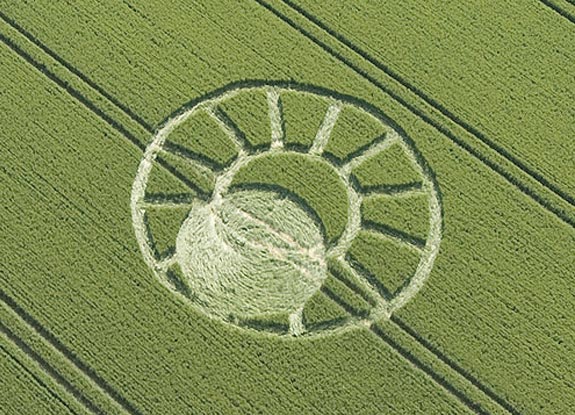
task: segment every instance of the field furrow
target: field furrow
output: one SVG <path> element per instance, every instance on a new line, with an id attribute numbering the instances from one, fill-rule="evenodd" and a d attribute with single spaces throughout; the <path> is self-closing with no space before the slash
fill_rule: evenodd
<path id="1" fill-rule="evenodd" d="M 74 399 L 73 395 L 69 394 L 64 387 L 46 373 L 46 368 L 34 361 L 25 353 L 7 335 L 3 327 L 0 337 L 0 398 L 3 413 L 7 415 L 14 415 L 24 413 L 40 413 L 81 415 L 93 413 Z"/>
<path id="2" fill-rule="evenodd" d="M 49 376 L 77 401 L 77 403 L 82 405 L 84 411 L 97 414 L 138 414 L 131 405 L 109 389 L 105 382 L 95 374 L 80 360 L 44 327 L 35 320 L 12 299 L 2 292 L 0 296 L 1 301 L 0 312 L 2 331 L 28 358 L 36 362 L 45 372 Z"/>

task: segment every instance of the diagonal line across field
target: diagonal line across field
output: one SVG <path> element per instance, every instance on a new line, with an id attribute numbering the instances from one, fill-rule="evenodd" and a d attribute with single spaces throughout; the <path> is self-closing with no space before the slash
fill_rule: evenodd
<path id="1" fill-rule="evenodd" d="M 125 106 L 106 93 L 101 93 L 101 88 L 92 82 L 84 75 L 72 67 L 14 22 L 3 15 L 0 10 L 0 40 L 14 51 L 27 62 L 41 72 L 92 112 L 102 119 L 127 139 L 142 152 L 145 150 L 147 138 L 153 133 L 152 127 L 143 122 L 129 110 L 124 109 Z M 198 192 L 197 187 L 191 183 L 164 160 L 159 160 L 159 165 L 179 179 L 182 183 L 190 188 L 194 193 Z M 38 50 L 31 50 L 30 43 L 36 46 Z M 2 33 L 2 29 L 7 30 L 7 34 Z"/>
<path id="2" fill-rule="evenodd" d="M 63 395 L 69 392 L 64 385 L 56 383 L 49 383 L 50 378 L 44 378 L 36 371 L 30 367 L 31 360 L 25 347 L 21 347 L 16 340 L 11 338 L 2 327 L 2 323 L 0 321 L 0 332 L 3 332 L 0 336 L 0 353 L 1 359 L 6 359 L 14 363 L 17 367 L 41 387 L 49 395 L 66 408 L 73 414 L 82 414 L 89 410 L 85 406 L 75 407 L 74 402 L 70 401 L 74 398 L 66 399 Z M 45 366 L 39 364 L 40 370 L 49 371 Z M 16 355 L 15 350 L 20 352 L 20 356 Z M 62 386 L 63 390 L 58 390 L 58 386 Z M 81 405 L 79 401 L 77 405 Z"/>
<path id="3" fill-rule="evenodd" d="M 424 102 L 440 112 L 443 115 L 463 128 L 477 139 L 488 145 L 492 149 L 510 161 L 527 174 L 539 181 L 546 187 L 572 205 L 575 206 L 575 198 L 565 192 L 550 182 L 540 174 L 529 167 L 479 130 L 455 114 L 444 105 L 417 87 L 412 84 L 385 64 L 357 46 L 344 36 L 331 28 L 315 16 L 309 13 L 303 8 L 299 6 L 290 0 L 280 0 L 295 11 L 300 14 L 358 55 L 370 63 L 407 89 L 413 93 Z"/>
<path id="4" fill-rule="evenodd" d="M 137 408 L 83 362 L 54 336 L 30 315 L 12 298 L 0 289 L 0 331 L 27 355 L 41 366 L 43 370 L 68 392 L 90 412 L 97 414 L 123 414 L 140 415 L 141 411 Z M 22 333 L 26 332 L 27 340 L 22 338 Z M 68 369 L 63 370 L 63 364 L 68 364 Z M 45 353 L 50 353 L 49 358 Z"/>
<path id="5" fill-rule="evenodd" d="M 562 17 L 566 19 L 570 22 L 574 24 L 575 24 L 575 16 L 565 10 L 557 4 L 552 0 L 540 0 L 540 2 L 558 14 Z M 568 3 L 575 6 L 575 2 L 569 1 L 571 0 L 566 0 L 567 2 Z"/>
<path id="6" fill-rule="evenodd" d="M 368 325 L 369 330 L 404 359 L 468 408 L 472 412 L 479 415 L 500 414 L 520 415 L 519 410 L 496 394 L 493 390 L 481 382 L 452 360 L 426 341 L 416 332 L 399 318 L 392 315 L 390 320 L 372 323 Z M 350 314 L 354 315 L 353 307 L 328 289 L 321 289 L 331 301 Z M 351 288 L 354 292 L 359 293 L 357 289 Z"/>
<path id="7" fill-rule="evenodd" d="M 145 120 L 136 114 L 127 106 L 122 103 L 94 82 L 88 77 L 67 62 L 42 43 L 0 10 L 0 18 L 1 18 L 24 36 L 30 41 L 53 59 L 88 85 L 112 103 L 119 108 L 133 120 L 139 124 L 147 130 L 152 130 L 151 126 L 145 122 Z"/>
<path id="8" fill-rule="evenodd" d="M 90 412 L 97 414 L 122 414 L 141 415 L 140 411 L 81 360 L 21 307 L 15 300 L 0 290 L 0 331 L 33 360 L 37 362 L 44 371 L 68 392 Z M 22 338 L 21 332 L 25 334 L 28 339 Z M 65 371 L 62 365 L 67 365 Z"/>
<path id="9" fill-rule="evenodd" d="M 476 388 L 503 408 L 513 415 L 519 415 L 520 411 L 500 397 L 490 388 L 468 373 L 463 368 L 424 339 L 403 321 L 399 317 L 393 316 L 389 320 L 397 327 L 430 352 L 439 360 L 448 366 L 456 373 L 465 379 Z"/>
<path id="10" fill-rule="evenodd" d="M 531 169 L 476 129 L 461 120 L 437 102 L 396 75 L 381 63 L 375 60 L 348 41 L 343 42 L 341 37 L 315 18 L 301 9 L 292 8 L 291 2 L 274 3 L 273 7 L 269 2 L 262 0 L 253 0 L 275 15 L 285 23 L 313 42 L 327 53 L 331 55 L 441 133 L 457 145 L 482 162 L 535 201 L 569 225 L 575 228 L 574 198 Z M 407 98 L 397 91 L 398 87 L 412 96 Z M 412 102 L 423 102 L 421 107 Z M 382 75 L 384 79 L 377 78 Z"/>
<path id="11" fill-rule="evenodd" d="M 43 63 L 39 62 L 8 37 L 2 36 L 3 42 L 25 59 L 30 64 L 43 73 L 51 80 L 64 89 L 88 109 L 96 114 L 122 134 L 133 144 L 142 150 L 143 147 L 142 142 L 137 136 L 126 129 L 123 123 L 118 122 L 94 103 L 94 99 L 90 94 L 90 98 L 80 91 L 78 86 L 72 86 L 68 79 L 64 80 L 57 75 L 54 69 L 48 70 Z M 60 65 L 62 65 L 63 60 L 54 53 L 44 46 L 38 40 L 30 39 L 29 33 L 20 31 L 18 26 L 9 21 L 4 20 L 8 24 L 45 53 L 46 53 Z M 478 410 L 473 406 L 469 404 L 469 399 L 465 398 L 465 394 L 450 386 L 446 388 L 441 383 L 439 384 L 467 405 L 477 413 L 486 413 Z M 111 389 L 100 378 L 99 382 L 103 385 L 102 389 L 114 398 L 117 392 Z M 76 70 L 72 71 L 67 67 L 71 66 L 67 64 L 65 66 L 75 77 L 79 77 L 83 83 L 87 83 L 84 75 L 78 74 Z M 152 132 L 149 126 L 139 123 L 135 117 L 128 115 L 131 120 L 135 121 L 144 130 L 149 133 Z M 99 87 L 94 88 L 91 81 L 88 85 L 92 88 L 87 92 L 96 95 L 102 95 Z M 82 363 L 75 362 L 75 365 L 85 373 L 91 373 L 91 369 L 87 367 Z M 138 413 L 130 404 L 124 401 L 122 406 L 131 413 Z M 57 340 L 50 337 L 46 338 L 46 334 L 39 330 L 39 334 L 45 337 L 50 343 L 58 345 Z M 442 377 L 436 374 L 430 376 L 435 382 Z M 118 106 L 112 100 L 112 104 L 117 107 L 125 114 L 123 106 Z M 429 371 L 433 373 L 432 369 L 424 371 L 429 375 Z M 108 99 L 105 93 L 104 98 Z M 122 402 L 121 396 L 119 401 Z"/>
<path id="12" fill-rule="evenodd" d="M 460 390 L 445 379 L 422 361 L 409 350 L 401 345 L 398 341 L 389 335 L 378 327 L 374 325 L 369 329 L 378 337 L 405 359 L 428 376 L 435 382 L 459 400 L 469 409 L 473 412 L 479 415 L 489 415 L 490 413 L 483 409 L 479 404 L 475 402 L 467 396 Z"/>
<path id="13" fill-rule="evenodd" d="M 498 165 L 486 158 L 473 147 L 462 141 L 452 133 L 448 129 L 432 119 L 409 102 L 392 91 L 368 73 L 343 56 L 285 15 L 263 0 L 254 0 L 273 13 L 283 21 L 311 40 L 328 53 L 335 57 L 380 89 L 390 95 L 416 115 L 438 130 L 505 178 L 544 207 L 554 213 L 566 222 L 575 227 L 575 221 L 552 207 L 529 188 L 520 184 L 518 180 Z M 477 414 L 489 413 L 480 408 L 462 392 L 445 380 L 438 374 L 404 349 L 399 343 L 386 335 L 384 331 L 374 326 L 372 331 L 405 358 L 429 376 L 437 383 Z M 436 350 L 432 350 L 429 344 L 422 341 L 416 333 L 407 331 L 403 325 L 396 325 L 399 329 L 410 336 L 420 345 L 439 359 L 483 394 L 483 399 L 488 399 L 507 412 L 513 414 L 520 414 L 518 410 L 476 379 L 469 378 L 464 370 L 452 362 L 447 362 L 439 356 Z M 400 83 L 409 89 L 413 88 L 400 78 L 396 79 L 394 75 L 389 73 L 386 67 L 364 55 L 357 47 L 336 34 L 304 10 L 296 6 L 290 0 L 281 0 L 298 13 L 303 15 L 355 52 Z M 554 188 L 544 179 L 523 168 L 521 161 L 509 160 L 535 180 L 573 206 L 575 201 L 569 196 Z M 456 124 L 460 123 L 457 118 L 422 92 L 415 90 L 417 96 L 436 109 Z M 463 128 L 483 142 L 485 137 L 470 126 L 463 124 Z M 496 153 L 505 157 L 504 150 L 500 151 L 494 143 Z"/>
<path id="14" fill-rule="evenodd" d="M 87 398 L 69 381 L 64 377 L 51 365 L 33 350 L 23 341 L 19 338 L 0 321 L 0 333 L 4 335 L 6 339 L 10 341 L 30 358 L 38 363 L 41 368 L 58 384 L 62 386 L 69 393 L 90 412 L 96 414 L 105 414 L 96 405 Z M 53 392 L 54 397 L 66 405 L 66 403 L 58 394 Z"/>

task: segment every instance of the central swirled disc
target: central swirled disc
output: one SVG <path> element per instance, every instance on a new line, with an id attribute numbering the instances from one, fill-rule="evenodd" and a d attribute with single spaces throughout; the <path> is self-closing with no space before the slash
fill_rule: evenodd
<path id="1" fill-rule="evenodd" d="M 326 277 L 325 248 L 321 231 L 311 216 L 294 201 L 273 191 L 241 190 L 225 196 L 220 203 L 197 203 L 191 210 L 178 235 L 176 244 L 177 260 L 190 286 L 196 294 L 198 304 L 211 314 L 248 317 L 260 314 L 293 312 L 304 306 L 305 302 L 318 290 Z"/>

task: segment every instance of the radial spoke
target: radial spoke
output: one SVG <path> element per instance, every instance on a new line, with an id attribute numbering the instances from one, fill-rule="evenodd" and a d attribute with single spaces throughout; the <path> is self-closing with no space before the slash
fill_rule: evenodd
<path id="1" fill-rule="evenodd" d="M 289 315 L 289 334 L 293 336 L 299 336 L 305 332 L 305 327 L 303 321 L 303 308 L 299 308 L 299 309 Z"/>
<path id="2" fill-rule="evenodd" d="M 222 130 L 226 133 L 236 146 L 238 152 L 238 156 L 240 157 L 248 153 L 248 144 L 242 136 L 233 126 L 227 115 L 223 111 L 216 107 L 207 107 L 205 110 L 218 124 Z"/>
<path id="3" fill-rule="evenodd" d="M 156 270 L 160 273 L 164 273 L 167 272 L 170 267 L 176 263 L 177 259 L 175 254 L 171 254 L 157 262 L 156 266 Z"/>
<path id="4" fill-rule="evenodd" d="M 187 200 L 183 201 L 164 199 L 166 200 L 156 200 L 158 201 L 150 200 L 140 200 L 137 204 L 138 207 L 144 209 L 175 209 L 185 207 L 192 207 L 193 203 Z"/>
<path id="5" fill-rule="evenodd" d="M 363 276 L 358 273 L 349 263 L 344 257 L 336 258 L 337 263 L 342 267 L 346 275 L 345 276 L 338 272 L 332 269 L 330 270 L 331 274 L 362 298 L 378 307 L 383 307 L 386 303 L 385 299 L 381 296 L 378 290 Z"/>
<path id="6" fill-rule="evenodd" d="M 352 170 L 360 165 L 365 161 L 381 152 L 390 147 L 391 145 L 401 141 L 399 137 L 396 133 L 392 131 L 385 136 L 383 140 L 378 140 L 373 143 L 369 146 L 360 154 L 352 159 L 342 166 L 342 169 L 349 174 Z"/>
<path id="7" fill-rule="evenodd" d="M 312 146 L 309 150 L 310 154 L 315 154 L 320 155 L 323 153 L 324 149 L 328 142 L 332 131 L 335 125 L 342 107 L 341 103 L 337 102 L 330 105 L 327 110 L 322 124 L 319 129 L 313 142 Z"/>
<path id="8" fill-rule="evenodd" d="M 378 234 L 390 239 L 399 244 L 407 247 L 416 252 L 422 254 L 426 241 L 390 227 L 373 222 L 363 222 L 362 227 L 364 232 Z"/>
<path id="9" fill-rule="evenodd" d="M 280 98 L 278 90 L 275 88 L 269 88 L 267 91 L 267 100 L 269 108 L 269 114 L 271 130 L 271 148 L 279 148 L 283 147 L 284 134 L 283 127 L 281 110 L 280 105 Z"/>

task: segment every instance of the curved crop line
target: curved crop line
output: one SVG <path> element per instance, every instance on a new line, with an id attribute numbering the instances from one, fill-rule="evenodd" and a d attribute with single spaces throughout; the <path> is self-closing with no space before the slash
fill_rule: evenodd
<path id="1" fill-rule="evenodd" d="M 295 192 L 288 190 L 281 186 L 267 183 L 242 183 L 240 184 L 235 184 L 227 190 L 231 192 L 247 190 L 266 190 L 275 192 L 286 198 L 290 199 L 299 205 L 301 209 L 303 209 L 319 228 L 324 240 L 327 240 L 327 232 L 323 223 L 320 217 L 317 213 L 306 200 L 295 193 Z"/>
<path id="2" fill-rule="evenodd" d="M 326 111 L 325 117 L 309 150 L 309 154 L 316 155 L 322 155 L 325 147 L 327 144 L 330 137 L 332 131 L 337 121 L 340 112 L 342 108 L 342 105 L 339 101 L 330 105 Z"/>
<path id="3" fill-rule="evenodd" d="M 424 283 L 430 275 L 436 257 L 438 253 L 441 239 L 442 225 L 442 219 L 440 203 L 439 199 L 431 181 L 426 181 L 424 187 L 428 188 L 430 217 L 430 229 L 425 247 L 423 248 L 423 252 L 415 273 L 408 283 L 407 287 L 403 290 L 391 300 L 389 309 L 390 315 L 407 303 L 422 287 Z"/>
<path id="4" fill-rule="evenodd" d="M 144 199 L 147 182 L 153 165 L 164 146 L 167 138 L 171 132 L 183 123 L 197 111 L 203 110 L 211 116 L 225 133 L 231 138 L 238 150 L 238 156 L 228 170 L 237 169 L 237 165 L 245 156 L 246 151 L 243 143 L 238 136 L 214 109 L 216 104 L 221 100 L 229 98 L 237 94 L 238 90 L 231 90 L 221 96 L 219 100 L 207 99 L 189 108 L 178 112 L 173 118 L 165 121 L 156 133 L 152 142 L 146 147 L 142 160 L 139 165 L 132 187 L 130 203 L 134 227 L 137 240 L 146 263 L 154 270 L 157 266 L 153 251 L 146 231 L 144 214 L 146 205 Z M 226 174 L 222 173 L 218 174 L 212 170 L 218 179 Z M 218 180 L 213 194 L 218 194 Z M 220 178 L 220 187 L 223 185 Z"/>
<path id="5" fill-rule="evenodd" d="M 381 299 L 372 316 L 374 320 L 384 316 L 388 318 L 417 294 L 430 274 L 436 256 L 438 252 L 441 238 L 442 222 L 442 215 L 437 186 L 426 172 L 430 171 L 423 162 L 423 157 L 415 150 L 415 146 L 407 138 L 392 130 L 384 140 L 377 142 L 370 146 L 361 154 L 337 169 L 348 190 L 350 206 L 355 206 L 351 210 L 348 220 L 348 225 L 338 244 L 329 254 L 333 255 L 338 258 L 343 259 L 350 247 L 358 232 L 363 229 L 360 210 L 362 197 L 355 189 L 351 182 L 351 176 L 353 169 L 357 167 L 370 158 L 389 148 L 392 144 L 399 143 L 415 168 L 417 169 L 424 181 L 423 190 L 429 195 L 430 229 L 426 244 L 421 253 L 420 261 L 415 273 L 410 279 L 402 291 L 389 301 Z M 350 267 L 351 271 L 357 279 L 364 280 L 363 276 Z M 402 241 L 411 249 L 415 246 L 409 242 Z"/>
<path id="6" fill-rule="evenodd" d="M 126 138 L 135 146 L 144 152 L 145 148 L 139 140 L 122 125 L 96 106 L 92 101 L 52 72 L 41 63 L 30 55 L 9 38 L 0 33 L 0 40 L 27 62 L 68 93 L 82 105 L 95 114 Z M 543 207 L 574 228 L 575 222 L 560 208 L 556 207 L 530 187 L 522 182 L 495 162 L 492 161 L 449 131 L 414 108 L 408 107 L 413 113 L 444 134 L 460 147 L 481 161 Z M 69 64 L 33 36 L 17 25 L 0 12 L 0 17 L 22 35 L 93 88 L 97 93 L 105 97 L 109 96 L 93 82 L 87 82 L 83 74 L 78 74 L 74 67 Z M 257 1 L 266 8 L 281 18 L 286 18 L 261 2 Z M 371 78 L 372 83 L 390 93 L 382 84 Z M 139 124 L 149 132 L 154 133 L 152 127 L 140 122 Z M 288 19 L 288 24 L 298 30 L 298 26 Z M 358 69 L 360 75 L 365 76 L 364 70 Z M 343 63 L 354 66 L 348 61 Z M 115 105 L 122 110 L 122 105 Z M 303 34 L 310 37 L 304 30 Z M 316 40 L 311 36 L 312 42 Z M 397 98 L 392 92 L 392 97 Z M 128 115 L 127 110 L 123 112 Z"/>
<path id="7" fill-rule="evenodd" d="M 283 142 L 285 133 L 283 125 L 280 98 L 279 92 L 276 88 L 272 87 L 267 89 L 267 98 L 269 115 L 271 130 L 271 149 L 282 148 L 284 144 Z"/>
<path id="8" fill-rule="evenodd" d="M 398 101 L 416 115 L 445 135 L 460 147 L 481 161 L 544 208 L 569 225 L 575 228 L 575 221 L 561 208 L 555 206 L 536 191 L 499 165 L 462 140 L 457 138 L 454 134 L 427 116 L 355 65 L 286 16 L 261 0 L 254 0 L 259 4 L 318 45 L 327 52 L 339 59 L 345 64 Z M 113 97 L 84 74 L 75 68 L 37 38 L 27 31 L 15 21 L 0 11 L 0 18 L 21 35 L 58 63 L 67 69 L 79 79 L 119 109 L 147 131 L 153 134 L 159 127 L 153 127 L 140 118 L 129 108 Z M 145 149 L 138 139 L 123 126 L 101 110 L 89 99 L 35 59 L 9 38 L 0 33 L 0 40 L 22 57 L 29 63 L 115 129 L 141 150 Z M 185 105 L 192 105 L 193 101 L 199 101 L 222 92 L 222 88 L 189 102 Z M 246 85 L 265 81 L 257 81 L 249 80 L 236 83 Z M 181 109 L 170 114 L 167 119 L 173 118 Z M 545 183 L 539 183 L 544 187 L 553 192 Z M 556 11 L 565 16 L 565 11 L 561 9 Z M 546 5 L 556 9 L 547 1 Z M 575 4 L 572 0 L 566 0 L 571 4 Z M 293 8 L 294 4 L 291 1 L 289 6 Z"/>

